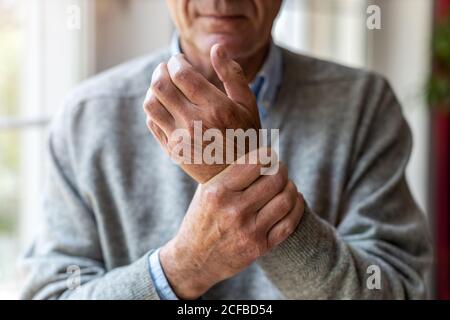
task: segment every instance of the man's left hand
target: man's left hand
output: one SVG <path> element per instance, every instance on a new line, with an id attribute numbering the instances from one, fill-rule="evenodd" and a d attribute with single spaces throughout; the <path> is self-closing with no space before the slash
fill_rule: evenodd
<path id="1" fill-rule="evenodd" d="M 181 141 L 172 138 L 172 133 L 177 129 L 186 129 L 191 139 L 191 146 L 194 146 L 194 121 L 201 121 L 203 130 L 214 128 L 220 130 L 225 138 L 225 129 L 260 129 L 261 125 L 255 97 L 250 89 L 243 71 L 239 64 L 228 57 L 224 49 L 219 45 L 214 45 L 211 50 L 211 63 L 224 87 L 225 94 L 194 69 L 182 54 L 172 57 L 167 64 L 163 63 L 157 67 L 152 77 L 152 82 L 144 104 L 144 109 L 147 115 L 147 126 L 169 155 Z M 181 167 L 200 184 L 209 180 L 227 167 L 227 164 L 190 164 L 182 163 Z M 253 150 L 245 150 L 245 154 Z"/>

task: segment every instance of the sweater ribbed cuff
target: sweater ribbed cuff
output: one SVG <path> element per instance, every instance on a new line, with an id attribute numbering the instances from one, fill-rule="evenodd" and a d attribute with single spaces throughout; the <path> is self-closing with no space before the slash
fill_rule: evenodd
<path id="1" fill-rule="evenodd" d="M 276 283 L 281 283 L 285 288 L 290 286 L 289 280 L 289 275 L 295 274 L 301 278 L 304 283 L 317 283 L 320 279 L 325 274 L 330 262 L 329 255 L 333 250 L 335 244 L 335 230 L 329 225 L 310 210 L 305 202 L 305 212 L 296 230 L 283 242 L 267 254 L 259 259 L 258 262 L 270 279 Z"/>
<path id="2" fill-rule="evenodd" d="M 128 275 L 130 290 L 123 290 L 128 293 L 123 297 L 126 300 L 131 300 L 135 299 L 142 300 L 159 300 L 159 297 L 156 291 L 149 272 L 149 264 L 148 255 L 145 255 L 130 266 L 130 271 Z"/>

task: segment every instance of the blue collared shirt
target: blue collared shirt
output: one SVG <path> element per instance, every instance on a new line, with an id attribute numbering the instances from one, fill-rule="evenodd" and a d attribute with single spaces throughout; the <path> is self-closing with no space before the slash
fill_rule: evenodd
<path id="1" fill-rule="evenodd" d="M 249 85 L 256 98 L 261 120 L 263 124 L 263 127 L 269 111 L 274 105 L 277 94 L 282 81 L 282 57 L 281 50 L 272 41 L 267 58 L 261 69 L 258 73 L 254 81 Z M 155 287 L 155 288 L 161 300 L 176 300 L 178 299 L 171 287 L 165 275 L 159 259 L 159 249 L 149 254 L 149 271 Z M 174 34 L 171 44 L 171 54 L 174 55 L 182 53 L 178 35 Z"/>

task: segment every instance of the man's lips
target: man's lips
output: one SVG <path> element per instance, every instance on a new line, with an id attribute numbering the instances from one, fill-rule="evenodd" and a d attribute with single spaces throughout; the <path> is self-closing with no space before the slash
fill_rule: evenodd
<path id="1" fill-rule="evenodd" d="M 246 16 L 242 15 L 223 15 L 203 14 L 205 15 L 200 15 L 201 18 L 212 19 L 212 20 L 223 21 L 235 21 L 239 20 L 246 19 Z"/>

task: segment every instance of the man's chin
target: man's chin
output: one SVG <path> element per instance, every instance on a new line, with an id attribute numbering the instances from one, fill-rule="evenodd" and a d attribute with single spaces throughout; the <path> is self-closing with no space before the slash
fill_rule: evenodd
<path id="1" fill-rule="evenodd" d="M 221 44 L 224 48 L 229 56 L 235 59 L 246 55 L 246 51 L 248 50 L 249 43 L 247 42 L 239 36 L 226 34 L 213 34 L 206 37 L 202 39 L 202 45 L 203 51 L 209 53 L 212 46 L 216 44 Z"/>

